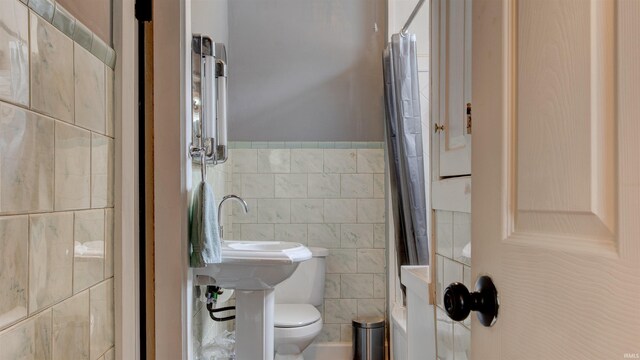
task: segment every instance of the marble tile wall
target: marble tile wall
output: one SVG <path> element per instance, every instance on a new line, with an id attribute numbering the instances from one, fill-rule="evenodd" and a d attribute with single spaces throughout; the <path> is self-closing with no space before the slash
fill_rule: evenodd
<path id="1" fill-rule="evenodd" d="M 0 27 L 0 43 L 3 44 L 3 50 L 0 54 L 0 99 L 17 103 L 23 105 L 29 105 L 29 55 L 28 10 L 24 5 L 17 1 L 7 1 L 3 0 L 0 4 L 1 9 L 0 14 L 0 21 L 4 26 Z"/>
<path id="2" fill-rule="evenodd" d="M 113 254 L 114 142 L 112 99 L 113 71 L 105 62 L 73 40 L 73 30 L 79 23 L 69 23 L 70 16 L 47 1 L 31 1 L 29 7 L 19 0 L 0 0 L 0 295 L 0 359 L 76 359 L 101 360 L 114 358 Z"/>
<path id="3" fill-rule="evenodd" d="M 470 317 L 462 322 L 453 321 L 447 316 L 443 307 L 442 298 L 444 289 L 452 282 L 463 282 L 469 289 L 473 288 L 471 276 L 471 213 L 466 213 L 435 210 L 436 260 L 436 312 L 437 354 L 438 360 L 465 360 L 469 359 L 471 329 Z"/>
<path id="4" fill-rule="evenodd" d="M 351 342 L 351 320 L 358 316 L 385 316 L 385 283 L 386 279 L 384 185 L 384 151 L 381 143 L 339 142 L 239 142 L 231 144 L 230 159 L 232 170 L 232 192 L 241 196 L 249 203 L 250 211 L 246 215 L 239 206 L 231 205 L 231 231 L 225 230 L 226 237 L 235 239 L 295 241 L 310 246 L 329 248 L 325 287 L 325 302 L 319 309 L 323 315 L 324 325 L 323 331 L 316 342 Z"/>

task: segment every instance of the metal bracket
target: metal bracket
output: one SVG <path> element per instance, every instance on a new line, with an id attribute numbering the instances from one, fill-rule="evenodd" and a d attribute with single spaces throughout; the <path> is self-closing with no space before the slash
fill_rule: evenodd
<path id="1" fill-rule="evenodd" d="M 466 130 L 467 134 L 472 134 L 472 107 L 471 103 L 467 103 L 466 110 Z"/>

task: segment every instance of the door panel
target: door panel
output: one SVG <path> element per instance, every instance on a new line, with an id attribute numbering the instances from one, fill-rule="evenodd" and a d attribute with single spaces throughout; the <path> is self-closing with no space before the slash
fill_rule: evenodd
<path id="1" fill-rule="evenodd" d="M 588 242 L 598 250 L 605 247 L 614 252 L 615 216 L 615 162 L 614 71 L 614 24 L 613 1 L 598 1 L 590 3 L 583 1 L 519 1 L 513 30 L 517 38 L 513 56 L 518 59 L 513 68 L 517 80 L 514 88 L 513 103 L 515 114 L 508 125 L 516 131 L 509 145 L 514 158 L 513 170 L 517 175 L 511 177 L 508 186 L 516 190 L 512 202 L 515 207 L 515 222 L 512 236 L 541 236 L 543 241 L 552 236 L 554 244 L 561 245 L 574 241 L 578 244 Z"/>
<path id="2" fill-rule="evenodd" d="M 640 311 L 637 304 L 640 291 L 640 168 L 638 139 L 640 135 L 640 66 L 640 2 L 631 0 L 502 0 L 475 0 L 473 10 L 473 61 L 474 139 L 472 162 L 474 177 L 472 204 L 473 275 L 490 274 L 495 282 L 500 296 L 500 311 L 497 324 L 486 329 L 473 320 L 472 354 L 474 359 L 615 359 L 640 352 Z"/>
<path id="3" fill-rule="evenodd" d="M 438 118 L 433 120 L 444 126 L 444 130 L 439 132 L 439 176 L 444 177 L 466 175 L 470 174 L 471 168 L 470 159 L 471 137 L 466 130 L 466 104 L 471 102 L 471 76 L 470 71 L 471 33 L 470 29 L 471 11 L 471 0 L 439 0 L 437 8 L 439 15 L 440 34 L 439 41 L 440 69 L 440 97 L 436 98 L 440 100 L 440 109 Z"/>

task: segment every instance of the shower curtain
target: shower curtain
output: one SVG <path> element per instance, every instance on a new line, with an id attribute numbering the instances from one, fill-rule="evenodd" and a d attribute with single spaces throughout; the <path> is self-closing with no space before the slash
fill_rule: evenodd
<path id="1" fill-rule="evenodd" d="M 386 134 L 389 162 L 393 221 L 395 225 L 395 241 L 399 274 L 401 265 L 429 265 L 429 260 L 427 222 L 426 193 L 424 173 L 423 152 L 416 47 L 416 38 L 414 34 L 399 35 L 395 33 L 385 49 L 383 59 L 385 98 Z"/>

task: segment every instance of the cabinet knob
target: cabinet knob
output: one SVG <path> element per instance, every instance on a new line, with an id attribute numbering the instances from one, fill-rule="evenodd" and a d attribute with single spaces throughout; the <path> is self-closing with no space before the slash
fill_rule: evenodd
<path id="1" fill-rule="evenodd" d="M 476 311 L 478 319 L 483 326 L 489 327 L 493 325 L 497 319 L 499 304 L 498 300 L 497 289 L 489 276 L 481 276 L 476 283 L 476 291 L 470 293 L 464 284 L 457 282 L 451 284 L 444 290 L 443 303 L 444 307 L 449 317 L 455 321 L 461 321 L 466 319 L 469 315 L 471 311 Z"/>
<path id="2" fill-rule="evenodd" d="M 445 126 L 443 125 L 437 124 L 436 122 L 435 126 L 434 133 L 439 133 L 437 132 L 443 131 L 445 130 Z"/>

